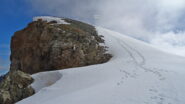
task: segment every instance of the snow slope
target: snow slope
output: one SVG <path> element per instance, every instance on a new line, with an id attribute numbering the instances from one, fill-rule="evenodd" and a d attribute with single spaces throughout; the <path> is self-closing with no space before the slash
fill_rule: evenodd
<path id="1" fill-rule="evenodd" d="M 161 51 L 145 43 L 112 31 L 97 27 L 99 34 L 104 35 L 106 44 L 109 48 L 109 52 L 113 54 L 114 57 L 108 62 L 104 64 L 94 65 L 85 67 L 73 68 L 69 69 L 50 72 L 39 73 L 33 76 L 36 80 L 32 85 L 38 92 L 34 95 L 19 102 L 16 104 L 185 104 L 185 58 L 167 53 Z"/>

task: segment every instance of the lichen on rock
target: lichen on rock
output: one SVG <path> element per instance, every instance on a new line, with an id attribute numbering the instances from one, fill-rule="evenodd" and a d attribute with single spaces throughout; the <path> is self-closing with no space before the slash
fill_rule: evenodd
<path id="1" fill-rule="evenodd" d="M 11 71 L 7 74 L 5 75 L 3 79 L 0 83 L 0 104 L 14 104 L 16 102 L 21 100 L 34 94 L 34 89 L 30 87 L 30 85 L 33 81 L 33 79 L 30 75 L 25 73 L 18 70 L 13 70 Z"/>

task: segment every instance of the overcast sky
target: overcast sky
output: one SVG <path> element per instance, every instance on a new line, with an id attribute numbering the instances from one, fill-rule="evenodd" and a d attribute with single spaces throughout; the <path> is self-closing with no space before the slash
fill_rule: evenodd
<path id="1" fill-rule="evenodd" d="M 26 26 L 26 24 L 32 20 L 32 17 L 39 15 L 46 15 L 63 17 L 67 17 L 87 22 L 95 25 L 100 26 L 114 30 L 127 35 L 131 36 L 149 43 L 167 51 L 176 54 L 185 56 L 185 4 L 185 0 L 1 0 L 0 7 L 0 21 L 1 25 L 0 36 L 0 60 L 4 60 L 0 62 L 0 69 L 2 69 L 9 66 L 9 47 L 11 37 L 15 31 L 19 30 Z M 7 48 L 3 48 L 3 46 L 7 46 Z"/>
<path id="2" fill-rule="evenodd" d="M 56 16 L 69 17 L 76 19 L 82 20 L 100 26 L 114 30 L 133 37 L 143 40 L 169 52 L 185 56 L 185 32 L 184 34 L 185 26 L 185 0 L 29 0 L 28 2 L 30 3 L 34 12 L 38 12 L 44 14 L 52 15 Z"/>

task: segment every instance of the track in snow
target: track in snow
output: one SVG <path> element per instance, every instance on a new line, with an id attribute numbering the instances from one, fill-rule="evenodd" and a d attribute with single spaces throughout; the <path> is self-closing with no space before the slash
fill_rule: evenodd
<path id="1" fill-rule="evenodd" d="M 165 77 L 163 77 L 160 71 L 162 71 L 163 73 L 164 70 L 157 71 L 157 68 L 155 68 L 151 69 L 144 66 L 146 62 L 145 58 L 140 52 L 133 48 L 123 41 L 120 41 L 118 40 L 119 43 L 122 47 L 123 48 L 125 49 L 133 60 L 136 65 L 143 69 L 147 72 L 151 72 L 158 76 L 160 80 L 165 80 Z M 135 57 L 138 56 L 140 57 Z M 153 70 L 154 69 L 156 70 Z"/>

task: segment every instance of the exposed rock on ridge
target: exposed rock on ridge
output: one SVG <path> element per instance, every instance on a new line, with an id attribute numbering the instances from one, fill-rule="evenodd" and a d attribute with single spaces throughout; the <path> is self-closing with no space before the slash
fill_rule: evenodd
<path id="1" fill-rule="evenodd" d="M 90 25 L 77 21 L 69 19 L 60 19 L 67 23 L 57 23 L 61 21 L 54 18 L 49 18 L 50 19 L 48 22 L 48 18 L 43 18 L 38 19 L 31 23 L 24 29 L 20 31 L 16 32 L 12 38 L 11 45 L 11 70 L 15 70 L 19 69 L 24 72 L 32 74 L 37 72 L 54 70 L 59 69 L 69 68 L 90 65 L 97 64 L 107 62 L 111 58 L 110 54 L 106 53 L 106 47 L 99 44 L 104 43 L 104 41 L 101 36 L 98 35 L 94 27 Z"/>
<path id="2" fill-rule="evenodd" d="M 68 68 L 77 67 L 107 62 L 112 56 L 106 52 L 107 47 L 99 45 L 105 43 L 101 36 L 98 35 L 94 27 L 90 25 L 77 21 L 69 19 L 65 19 L 50 17 L 38 17 L 24 29 L 15 33 L 11 41 L 11 58 L 10 56 L 11 61 L 10 72 L 4 76 L 0 77 L 0 104 L 13 104 L 21 100 L 34 94 L 34 89 L 29 85 L 33 82 L 33 78 L 29 74 L 37 73 L 37 72 Z"/>

